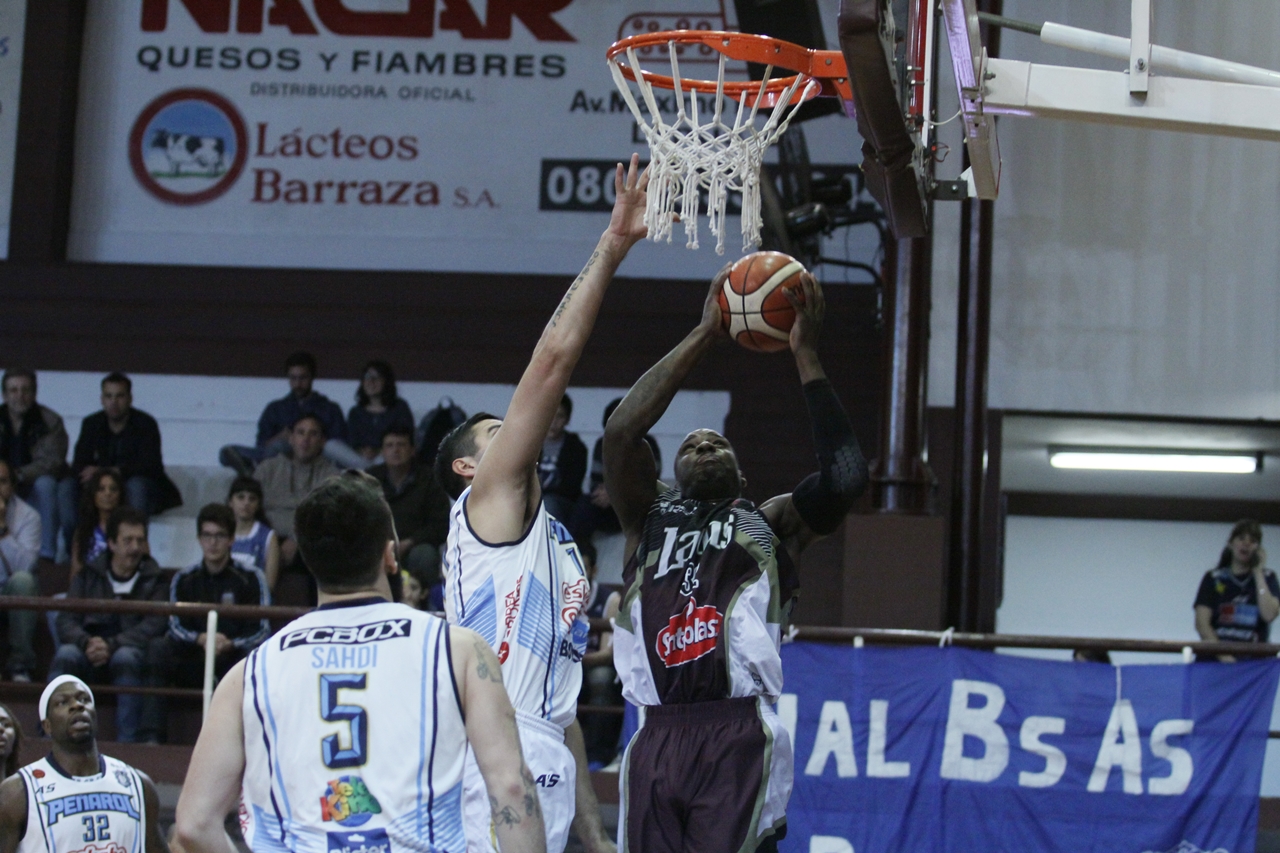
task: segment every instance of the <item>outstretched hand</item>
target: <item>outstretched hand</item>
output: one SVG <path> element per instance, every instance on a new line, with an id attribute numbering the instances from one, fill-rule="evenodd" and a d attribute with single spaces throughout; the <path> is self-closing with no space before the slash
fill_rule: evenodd
<path id="1" fill-rule="evenodd" d="M 639 155 L 634 153 L 625 172 L 622 163 L 617 164 L 614 179 L 615 201 L 610 220 L 606 233 L 620 241 L 624 248 L 628 249 L 647 235 L 648 231 L 644 223 L 647 201 L 647 188 L 649 181 L 649 170 L 647 166 L 642 173 L 639 168 Z"/>
<path id="2" fill-rule="evenodd" d="M 816 351 L 825 312 L 825 301 L 821 287 L 814 276 L 808 271 L 801 273 L 799 296 L 794 289 L 784 289 L 783 294 L 796 312 L 796 318 L 790 332 L 789 343 L 793 354 L 799 355 L 803 351 Z"/>
<path id="3" fill-rule="evenodd" d="M 708 294 L 704 303 L 702 315 L 698 328 L 712 338 L 728 338 L 728 331 L 725 327 L 722 313 L 719 302 L 719 295 L 734 263 L 730 262 L 726 264 L 716 273 L 711 282 Z"/>

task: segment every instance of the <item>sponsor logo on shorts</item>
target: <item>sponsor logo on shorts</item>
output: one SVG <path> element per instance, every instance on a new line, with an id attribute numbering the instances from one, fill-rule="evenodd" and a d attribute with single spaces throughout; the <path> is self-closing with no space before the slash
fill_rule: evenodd
<path id="1" fill-rule="evenodd" d="M 90 844 L 77 850 L 69 851 L 69 853 L 128 853 L 127 848 L 120 844 L 112 842 L 104 844 Z"/>
<path id="2" fill-rule="evenodd" d="M 684 610 L 670 619 L 667 626 L 658 633 L 655 644 L 655 649 L 659 657 L 668 668 L 684 664 L 707 655 L 715 649 L 723 624 L 723 615 L 711 605 L 697 607 L 691 598 Z"/>
<path id="3" fill-rule="evenodd" d="M 315 644 L 360 644 L 400 637 L 409 638 L 413 622 L 409 619 L 401 618 L 381 621 L 358 626 L 325 626 L 293 630 L 282 636 L 280 648 L 284 650 L 300 645 Z"/>
<path id="4" fill-rule="evenodd" d="M 363 825 L 375 814 L 381 814 L 381 806 L 369 790 L 361 777 L 356 775 L 344 775 L 329 782 L 325 794 L 320 797 L 321 819 L 326 822 L 333 821 L 341 825 L 353 827 Z"/>
<path id="5" fill-rule="evenodd" d="M 384 829 L 373 829 L 362 832 L 327 832 L 327 847 L 328 853 L 390 853 L 391 849 L 388 835 Z"/>
<path id="6" fill-rule="evenodd" d="M 69 795 L 45 802 L 46 818 L 46 825 L 54 825 L 64 816 L 71 816 L 86 812 L 110 811 L 123 813 L 134 819 L 141 819 L 132 798 L 126 794 L 108 793 L 90 793 Z"/>

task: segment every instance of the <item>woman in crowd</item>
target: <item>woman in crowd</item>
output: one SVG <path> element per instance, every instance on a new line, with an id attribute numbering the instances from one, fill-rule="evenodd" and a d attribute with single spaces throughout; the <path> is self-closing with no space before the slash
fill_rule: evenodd
<path id="1" fill-rule="evenodd" d="M 4 763 L 4 770 L 3 777 L 7 778 L 13 775 L 20 765 L 20 755 L 23 742 L 23 732 L 17 717 L 7 705 L 0 704 L 0 755 Z"/>
<path id="2" fill-rule="evenodd" d="M 255 478 L 239 475 L 230 486 L 227 502 L 235 517 L 236 523 L 235 537 L 231 550 L 232 558 L 245 565 L 254 567 L 264 572 L 269 588 L 273 589 L 279 573 L 280 551 L 279 540 L 268 521 L 263 508 L 263 493 L 261 485 Z"/>
<path id="3" fill-rule="evenodd" d="M 413 416 L 407 403 L 397 395 L 394 371 L 388 362 L 374 359 L 365 366 L 360 385 L 356 393 L 357 404 L 350 409 L 348 415 L 349 444 L 367 460 L 374 461 L 380 452 L 383 434 L 392 426 L 402 427 L 412 431 L 414 426 Z"/>
<path id="4" fill-rule="evenodd" d="M 1234 524 L 1216 567 L 1203 576 L 1194 604 L 1196 631 L 1203 640 L 1260 643 L 1269 643 L 1270 625 L 1280 613 L 1280 586 L 1274 572 L 1266 566 L 1266 555 L 1262 547 L 1262 529 L 1259 523 L 1251 519 L 1244 519 Z M 1217 660 L 1227 662 L 1235 660 L 1232 656 L 1220 655 Z"/>
<path id="5" fill-rule="evenodd" d="M 85 564 L 107 549 L 106 527 L 109 516 L 121 504 L 123 495 L 123 482 L 120 472 L 116 468 L 106 467 L 97 470 L 82 490 L 77 523 L 73 537 L 71 551 L 71 576 L 75 576 Z"/>

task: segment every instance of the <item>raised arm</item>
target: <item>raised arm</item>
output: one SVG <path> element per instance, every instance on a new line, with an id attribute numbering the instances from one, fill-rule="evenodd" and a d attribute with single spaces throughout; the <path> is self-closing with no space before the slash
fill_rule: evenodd
<path id="1" fill-rule="evenodd" d="M 639 534 L 647 510 L 657 496 L 657 473 L 652 451 L 644 437 L 663 415 L 688 374 L 710 348 L 726 338 L 717 297 L 730 268 L 727 264 L 713 278 L 699 324 L 672 350 L 638 380 L 615 410 L 605 427 L 603 442 L 604 481 L 611 503 L 628 538 L 628 554 L 634 545 L 630 540 Z"/>
<path id="2" fill-rule="evenodd" d="M 513 709 L 504 686 L 500 665 L 494 652 L 479 635 L 469 629 L 450 627 L 452 664 L 460 692 L 468 740 L 487 789 L 491 806 L 493 826 L 501 853 L 546 853 L 545 831 L 535 782 L 524 761 Z"/>
<path id="3" fill-rule="evenodd" d="M 633 155 L 626 174 L 620 163 L 615 171 L 615 202 L 610 223 L 580 274 L 569 287 L 541 336 L 530 361 L 516 389 L 502 425 L 488 445 L 475 472 L 467 510 L 468 520 L 479 537 L 493 543 L 520 538 L 539 503 L 540 489 L 535 470 L 544 439 L 594 325 L 603 297 L 612 277 L 631 247 L 647 234 L 644 219 L 648 173 L 639 174 L 638 155 Z"/>
<path id="4" fill-rule="evenodd" d="M 241 715 L 245 662 L 241 661 L 232 667 L 216 689 L 210 705 L 210 709 L 195 746 L 176 809 L 177 845 L 186 853 L 236 853 L 236 849 L 224 827 L 226 816 L 237 809 L 245 763 L 243 722 Z M 155 853 L 149 844 L 147 853 Z"/>
<path id="5" fill-rule="evenodd" d="M 792 493 L 771 498 L 760 508 L 794 558 L 816 538 L 834 532 L 868 483 L 868 467 L 847 416 L 822 368 L 816 349 L 825 312 L 825 302 L 820 285 L 807 271 L 802 278 L 802 299 L 789 290 L 783 293 L 796 311 L 796 320 L 790 334 L 790 344 L 796 363 L 810 419 L 819 471 L 804 478 Z"/>

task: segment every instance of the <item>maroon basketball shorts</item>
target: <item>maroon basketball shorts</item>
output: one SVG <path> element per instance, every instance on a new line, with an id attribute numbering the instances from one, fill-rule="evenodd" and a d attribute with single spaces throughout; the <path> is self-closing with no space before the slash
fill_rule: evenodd
<path id="1" fill-rule="evenodd" d="M 791 783 L 790 739 L 764 704 L 752 697 L 716 701 L 646 707 L 644 722 L 627 751 L 623 769 L 624 827 L 622 853 L 749 853 L 776 850 L 776 841 L 786 832 L 783 811 Z"/>

